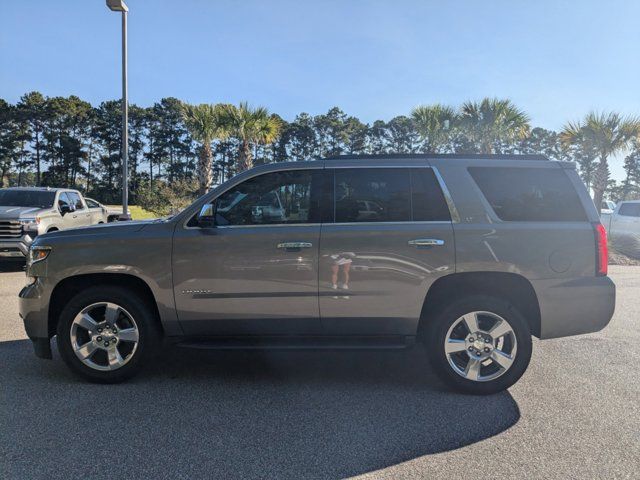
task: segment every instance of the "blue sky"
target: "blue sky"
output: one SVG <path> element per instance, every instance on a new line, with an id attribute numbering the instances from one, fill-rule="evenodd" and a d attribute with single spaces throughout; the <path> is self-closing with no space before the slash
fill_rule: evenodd
<path id="1" fill-rule="evenodd" d="M 130 0 L 130 101 L 145 106 L 167 95 L 193 102 L 235 102 L 246 100 L 255 105 L 262 105 L 290 120 L 302 110 L 317 115 L 336 105 L 367 122 L 408 113 L 417 104 L 439 102 L 454 104 L 487 96 L 508 97 L 530 114 L 533 124 L 558 130 L 568 119 L 577 119 L 591 109 L 619 111 L 626 114 L 640 114 L 640 1 L 484 1 L 352 0 L 332 1 Z M 14 103 L 26 91 L 37 90 L 48 96 L 75 94 L 94 103 L 120 96 L 119 16 L 106 8 L 104 0 L 0 0 L 0 96 Z"/>

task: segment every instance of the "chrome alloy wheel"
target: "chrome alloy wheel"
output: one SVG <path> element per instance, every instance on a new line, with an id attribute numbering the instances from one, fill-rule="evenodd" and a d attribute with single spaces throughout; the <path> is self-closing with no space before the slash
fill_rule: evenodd
<path id="1" fill-rule="evenodd" d="M 123 366 L 131 360 L 138 346 L 139 336 L 138 328 L 134 319 L 126 310 L 117 304 L 106 302 L 98 302 L 86 307 L 76 315 L 71 325 L 70 334 L 71 343 L 74 353 L 84 364 L 93 369 L 101 371 L 113 371 Z"/>
<path id="2" fill-rule="evenodd" d="M 514 330 L 505 319 L 494 313 L 482 311 L 475 311 L 462 316 L 455 321 L 449 329 L 445 338 L 444 350 L 450 365 L 457 374 L 469 380 L 482 382 L 496 379 L 505 373 L 511 366 L 516 358 L 517 350 L 517 341 Z"/>

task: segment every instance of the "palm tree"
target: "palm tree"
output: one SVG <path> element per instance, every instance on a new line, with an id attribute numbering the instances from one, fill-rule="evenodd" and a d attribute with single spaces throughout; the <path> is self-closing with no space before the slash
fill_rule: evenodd
<path id="1" fill-rule="evenodd" d="M 252 145 L 268 144 L 274 142 L 279 136 L 281 129 L 281 122 L 277 117 L 270 115 L 267 109 L 262 107 L 252 108 L 245 102 L 241 102 L 238 107 L 231 105 L 224 105 L 223 122 L 230 135 L 236 138 L 240 143 L 238 163 L 238 170 L 241 171 L 247 170 L 253 166 Z"/>
<path id="2" fill-rule="evenodd" d="M 501 143 L 512 143 L 518 140 L 522 140 L 528 136 L 530 128 L 528 114 L 516 107 L 509 99 L 486 98 L 479 102 L 465 102 L 461 108 L 459 124 L 465 135 L 478 147 L 480 152 L 490 154 L 495 153 L 495 147 Z"/>
<path id="3" fill-rule="evenodd" d="M 195 105 L 183 104 L 183 117 L 186 125 L 192 136 L 200 145 L 199 159 L 197 168 L 199 180 L 199 195 L 206 193 L 210 188 L 213 180 L 212 167 L 213 154 L 212 153 L 211 144 L 214 139 L 224 139 L 228 136 L 228 132 L 223 121 L 223 114 L 224 106 L 219 104 L 215 105 L 211 104 L 205 104 Z"/>
<path id="4" fill-rule="evenodd" d="M 448 143 L 457 118 L 455 110 L 451 107 L 439 104 L 419 106 L 413 109 L 411 116 L 417 132 L 419 133 L 425 143 L 424 147 L 425 153 L 435 153 Z"/>
<path id="5" fill-rule="evenodd" d="M 609 182 L 609 169 L 608 160 L 609 156 L 626 151 L 631 145 L 633 140 L 640 138 L 640 119 L 633 117 L 624 117 L 614 112 L 603 113 L 591 112 L 580 122 L 569 122 L 564 128 L 561 134 L 561 140 L 566 145 L 580 145 L 591 144 L 599 154 L 599 161 L 593 176 L 592 186 L 594 203 L 599 209 Z"/>

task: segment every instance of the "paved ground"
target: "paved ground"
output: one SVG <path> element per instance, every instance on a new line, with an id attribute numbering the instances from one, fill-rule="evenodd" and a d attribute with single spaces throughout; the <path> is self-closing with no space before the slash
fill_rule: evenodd
<path id="1" fill-rule="evenodd" d="M 618 286 L 618 304 L 614 321 L 600 334 L 535 343 L 530 370 L 510 392 L 480 399 L 447 392 L 424 366 L 424 351 L 351 353 L 232 353 L 171 350 L 165 360 L 128 384 L 113 386 L 92 385 L 75 380 L 68 372 L 55 352 L 53 361 L 36 360 L 18 319 L 16 295 L 25 278 L 18 270 L 0 274 L 0 478 L 242 478 L 338 478 L 361 475 L 366 478 L 454 478 L 477 479 L 486 477 L 525 478 L 640 478 L 640 267 L 613 267 L 612 275 Z"/>

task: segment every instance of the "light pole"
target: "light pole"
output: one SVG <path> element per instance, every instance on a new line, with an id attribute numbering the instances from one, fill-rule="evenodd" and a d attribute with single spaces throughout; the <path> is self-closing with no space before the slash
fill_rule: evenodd
<path id="1" fill-rule="evenodd" d="M 127 20 L 128 8 L 123 0 L 105 0 L 108 7 L 111 11 L 121 12 L 122 20 L 122 144 L 121 148 L 122 156 L 122 197 L 123 211 L 119 219 L 122 220 L 131 220 L 128 209 L 128 98 L 127 75 Z"/>

